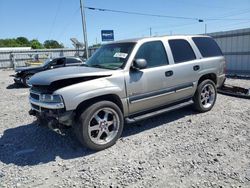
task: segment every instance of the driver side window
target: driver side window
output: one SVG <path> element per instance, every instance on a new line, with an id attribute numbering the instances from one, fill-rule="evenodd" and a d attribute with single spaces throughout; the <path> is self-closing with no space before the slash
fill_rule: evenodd
<path id="1" fill-rule="evenodd" d="M 65 62 L 65 58 L 61 58 L 57 59 L 53 60 L 53 61 L 51 65 L 54 66 L 58 67 L 59 66 L 63 66 Z"/>
<path id="2" fill-rule="evenodd" d="M 135 59 L 145 59 L 147 62 L 147 68 L 156 67 L 165 65 L 169 64 L 166 52 L 164 47 L 161 41 L 154 41 L 152 42 L 147 42 L 142 45 L 139 49 L 135 57 Z"/>

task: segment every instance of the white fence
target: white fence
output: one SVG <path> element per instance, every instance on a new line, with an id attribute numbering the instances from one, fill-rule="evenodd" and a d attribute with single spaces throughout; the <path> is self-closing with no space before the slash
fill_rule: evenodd
<path id="1" fill-rule="evenodd" d="M 71 49 L 43 49 L 41 50 L 30 50 L 10 51 L 0 51 L 0 68 L 10 68 L 22 66 L 26 66 L 27 61 L 28 62 L 43 61 L 49 58 L 52 58 L 66 56 L 78 56 L 83 57 L 84 55 L 84 50 L 80 49 L 81 50 Z M 89 49 L 91 55 L 93 54 L 96 49 L 97 48 L 93 48 Z"/>

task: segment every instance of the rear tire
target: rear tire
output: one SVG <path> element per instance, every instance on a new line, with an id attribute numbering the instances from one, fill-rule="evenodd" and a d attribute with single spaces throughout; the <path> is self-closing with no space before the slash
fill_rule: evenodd
<path id="1" fill-rule="evenodd" d="M 199 112 L 205 112 L 210 111 L 213 107 L 215 103 L 217 96 L 217 90 L 215 85 L 213 81 L 208 79 L 203 81 L 198 85 L 198 86 L 193 99 L 194 103 L 194 109 L 198 111 Z"/>
<path id="2" fill-rule="evenodd" d="M 118 106 L 112 102 L 108 101 L 100 101 L 86 108 L 80 115 L 78 123 L 74 127 L 76 135 L 79 141 L 85 146 L 93 150 L 102 150 L 107 148 L 115 144 L 118 139 L 121 135 L 123 130 L 124 120 L 123 114 Z"/>

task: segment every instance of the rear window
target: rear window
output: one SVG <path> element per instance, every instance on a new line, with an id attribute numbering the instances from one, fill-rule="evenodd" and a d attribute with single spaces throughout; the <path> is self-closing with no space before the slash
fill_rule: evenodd
<path id="1" fill-rule="evenodd" d="M 223 55 L 219 47 L 215 41 L 211 38 L 207 37 L 194 37 L 192 38 L 194 42 L 198 48 L 201 53 L 201 54 L 203 57 L 207 57 L 222 56 Z"/>
<path id="2" fill-rule="evenodd" d="M 176 39 L 172 40 L 169 40 L 169 44 L 174 58 L 175 63 L 179 63 L 196 59 L 196 57 L 193 50 L 188 41 L 187 41 L 183 39 Z"/>

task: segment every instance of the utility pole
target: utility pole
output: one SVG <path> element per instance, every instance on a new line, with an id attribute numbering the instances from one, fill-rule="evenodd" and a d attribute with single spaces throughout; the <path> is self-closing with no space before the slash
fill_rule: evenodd
<path id="1" fill-rule="evenodd" d="M 85 49 L 86 59 L 90 58 L 89 57 L 88 46 L 87 37 L 86 22 L 85 13 L 83 0 L 80 0 L 80 7 L 81 11 L 82 23 L 83 34 L 84 40 Z"/>
<path id="2" fill-rule="evenodd" d="M 150 38 L 152 35 L 152 28 L 150 26 L 149 30 L 150 28 Z"/>
<path id="3" fill-rule="evenodd" d="M 207 34 L 207 24 L 205 22 L 205 34 Z"/>

